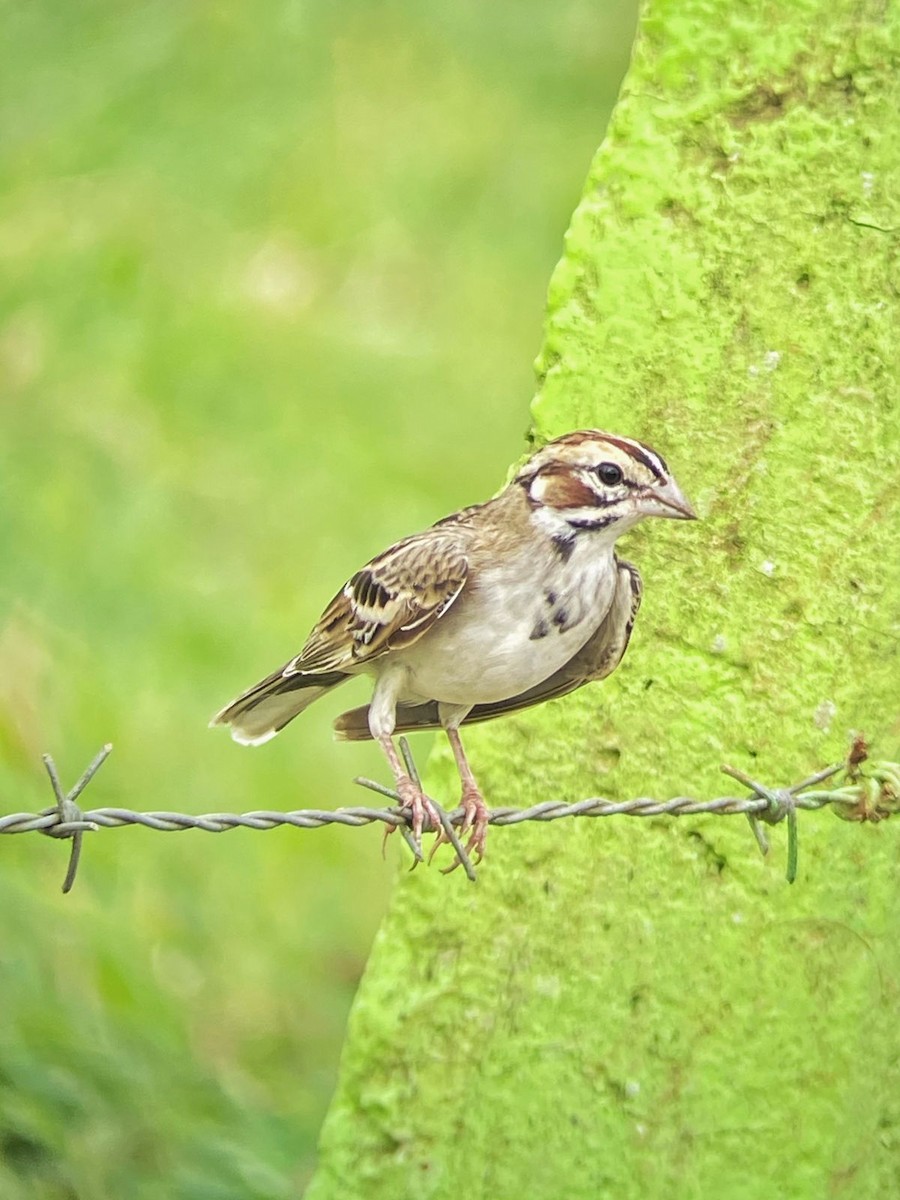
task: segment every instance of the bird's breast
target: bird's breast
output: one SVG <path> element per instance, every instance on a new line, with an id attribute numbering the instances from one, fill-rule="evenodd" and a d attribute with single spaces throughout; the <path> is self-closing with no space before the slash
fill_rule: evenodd
<path id="1" fill-rule="evenodd" d="M 564 564 L 551 554 L 544 562 L 538 555 L 522 555 L 514 562 L 486 567 L 473 574 L 456 603 L 415 643 L 390 657 L 405 667 L 406 679 L 403 700 L 410 702 L 434 699 L 449 704 L 480 704 L 506 699 L 540 683 L 569 661 L 583 646 L 610 608 L 617 580 L 611 547 L 608 554 L 573 554 Z"/>

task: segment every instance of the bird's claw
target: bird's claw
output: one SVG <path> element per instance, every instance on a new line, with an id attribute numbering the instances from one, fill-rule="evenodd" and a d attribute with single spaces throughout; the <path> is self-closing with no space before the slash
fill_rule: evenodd
<path id="1" fill-rule="evenodd" d="M 480 790 L 476 787 L 466 787 L 463 792 L 461 803 L 464 810 L 464 820 L 460 832 L 462 836 L 472 831 L 466 847 L 466 854 L 474 854 L 476 863 L 480 863 L 484 855 L 485 843 L 489 820 L 489 811 Z"/>
<path id="2" fill-rule="evenodd" d="M 400 800 L 400 807 L 410 812 L 410 832 L 417 851 L 417 862 L 423 858 L 421 841 L 427 815 L 429 825 L 428 831 L 436 831 L 439 835 L 438 842 L 444 833 L 439 814 L 434 804 L 417 783 L 409 775 L 396 780 L 396 790 Z M 383 837 L 382 852 L 384 853 L 388 837 L 394 832 L 394 826 L 388 826 Z M 433 852 L 433 848 L 428 860 L 430 862 Z"/>
<path id="3" fill-rule="evenodd" d="M 461 802 L 463 817 L 458 839 L 449 837 L 437 806 L 423 790 L 418 782 L 409 775 L 402 775 L 394 781 L 401 809 L 409 813 L 409 831 L 404 834 L 413 851 L 415 861 L 413 867 L 425 859 L 422 850 L 422 832 L 434 832 L 436 836 L 428 854 L 427 863 L 431 863 L 438 849 L 445 844 L 454 844 L 466 857 L 473 856 L 476 864 L 482 862 L 489 819 L 489 811 L 478 788 L 474 786 L 464 786 Z M 446 875 L 462 864 L 459 851 L 450 865 L 441 870 Z M 397 827 L 390 825 L 385 828 L 382 844 L 382 854 L 386 851 L 387 840 Z M 463 849 L 460 844 L 468 833 L 468 840 Z M 467 865 L 467 873 L 471 875 L 471 867 Z"/>
<path id="4" fill-rule="evenodd" d="M 464 819 L 459 831 L 461 840 L 469 832 L 469 838 L 464 848 L 467 856 L 473 856 L 476 866 L 483 860 L 486 836 L 489 820 L 489 812 L 483 797 L 477 788 L 465 787 L 461 800 L 461 805 L 464 811 Z M 429 864 L 439 846 L 450 841 L 442 827 L 440 833 L 431 849 L 428 860 Z M 451 864 L 442 869 L 442 873 L 449 874 L 462 864 L 458 854 Z"/>

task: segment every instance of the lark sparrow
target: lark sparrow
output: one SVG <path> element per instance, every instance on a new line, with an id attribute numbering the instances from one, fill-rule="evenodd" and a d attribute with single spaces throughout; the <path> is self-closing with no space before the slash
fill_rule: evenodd
<path id="1" fill-rule="evenodd" d="M 489 814 L 460 742 L 460 724 L 491 719 L 560 696 L 613 672 L 625 652 L 641 597 L 641 578 L 635 566 L 617 558 L 613 546 L 620 535 L 648 516 L 693 520 L 696 515 L 660 455 L 639 441 L 588 429 L 556 438 L 531 456 L 499 496 L 451 515 L 424 532 L 398 542 L 354 574 L 330 603 L 298 655 L 226 706 L 210 723 L 229 725 L 235 741 L 253 745 L 266 742 L 315 700 L 359 673 L 375 678 L 371 703 L 338 716 L 334 726 L 341 740 L 376 739 L 387 757 L 402 804 L 410 809 L 414 836 L 419 843 L 426 812 L 436 830 L 442 829 L 433 806 L 406 771 L 392 740 L 396 732 L 444 727 L 462 780 L 463 833 L 471 832 L 467 849 L 482 855 Z"/>

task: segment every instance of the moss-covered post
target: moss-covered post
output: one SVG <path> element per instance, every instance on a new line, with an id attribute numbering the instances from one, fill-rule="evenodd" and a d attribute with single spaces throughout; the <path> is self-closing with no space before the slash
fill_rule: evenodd
<path id="1" fill-rule="evenodd" d="M 641 437 L 664 453 L 705 519 L 693 527 L 657 524 L 630 537 L 625 551 L 644 572 L 645 600 L 630 653 L 614 678 L 549 706 L 471 731 L 467 743 L 490 801 L 498 806 L 554 798 L 715 795 L 735 789 L 717 770 L 724 760 L 774 784 L 787 784 L 845 754 L 850 730 L 864 730 L 882 757 L 898 757 L 898 720 L 898 307 L 900 223 L 900 6 L 877 0 L 652 0 L 643 15 L 633 64 L 553 277 L 534 419 L 539 438 L 590 425 Z M 851 825 L 826 812 L 800 814 L 800 878 L 786 885 L 782 828 L 764 861 L 741 818 L 568 821 L 493 831 L 477 884 L 422 868 L 402 879 L 360 989 L 310 1200 L 588 1198 L 889 1196 L 900 1194 L 900 906 L 897 902 L 900 824 Z M 452 771 L 440 752 L 430 766 L 430 788 L 450 803 L 456 797 Z"/>

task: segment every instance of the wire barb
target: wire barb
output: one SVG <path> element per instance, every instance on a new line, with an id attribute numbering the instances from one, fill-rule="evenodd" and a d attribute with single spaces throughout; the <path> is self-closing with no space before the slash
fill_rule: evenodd
<path id="1" fill-rule="evenodd" d="M 836 764 L 819 772 L 790 788 L 784 789 L 769 789 L 736 768 L 724 764 L 721 768 L 722 772 L 741 783 L 766 802 L 766 808 L 757 812 L 747 812 L 749 822 L 763 856 L 767 855 L 769 847 L 768 840 L 760 822 L 775 825 L 786 818 L 788 831 L 788 854 L 786 877 L 788 884 L 795 882 L 798 863 L 798 834 L 796 810 L 796 798 L 798 794 L 834 776 L 844 768 L 844 764 Z"/>
<path id="2" fill-rule="evenodd" d="M 723 765 L 723 772 L 746 787 L 753 795 L 699 801 L 690 797 L 676 797 L 663 802 L 646 796 L 621 802 L 594 797 L 568 804 L 558 801 L 543 801 L 526 808 L 496 807 L 487 816 L 490 825 L 514 825 L 529 821 L 547 822 L 571 817 L 719 815 L 747 815 L 763 855 L 769 850 L 763 826 L 786 821 L 788 833 L 787 882 L 796 880 L 798 855 L 798 809 L 817 810 L 830 805 L 843 820 L 877 822 L 900 812 L 900 763 L 872 761 L 858 758 L 827 768 L 788 788 L 769 788 L 735 768 Z M 43 756 L 56 803 L 38 813 L 13 813 L 0 817 L 0 834 L 35 832 L 73 840 L 63 891 L 70 891 L 79 865 L 83 833 L 135 824 L 165 833 L 194 829 L 219 833 L 238 828 L 266 830 L 287 826 L 312 830 L 332 823 L 358 827 L 378 822 L 401 831 L 417 862 L 424 859 L 411 831 L 411 814 L 394 790 L 374 780 L 356 778 L 355 783 L 396 802 L 393 808 L 346 807 L 330 810 L 262 811 L 193 815 L 169 811 L 140 812 L 110 807 L 83 812 L 76 802 L 113 749 L 109 744 L 100 751 L 67 795 L 64 791 L 52 757 Z M 448 812 L 432 801 L 445 833 L 469 879 L 475 882 L 475 872 L 456 831 L 466 818 L 462 806 Z M 400 739 L 401 750 L 411 778 L 420 778 L 406 739 Z M 818 788 L 842 771 L 845 780 L 839 787 Z"/>
<path id="3" fill-rule="evenodd" d="M 76 800 L 88 785 L 111 752 L 113 746 L 107 743 L 94 758 L 69 793 L 65 794 L 52 756 L 45 753 L 42 757 L 57 802 L 55 807 L 44 811 L 44 815 L 55 814 L 58 818 L 58 825 L 41 830 L 48 836 L 72 839 L 68 866 L 61 891 L 66 895 L 74 884 L 81 856 L 83 832 L 99 829 L 98 825 L 84 817 Z"/>

